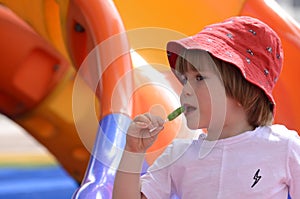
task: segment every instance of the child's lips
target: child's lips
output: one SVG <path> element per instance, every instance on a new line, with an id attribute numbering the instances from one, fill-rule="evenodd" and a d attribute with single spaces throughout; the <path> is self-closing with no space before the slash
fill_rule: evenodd
<path id="1" fill-rule="evenodd" d="M 188 104 L 184 104 L 184 108 L 185 108 L 184 114 L 187 115 L 196 110 L 197 108 L 194 106 Z"/>

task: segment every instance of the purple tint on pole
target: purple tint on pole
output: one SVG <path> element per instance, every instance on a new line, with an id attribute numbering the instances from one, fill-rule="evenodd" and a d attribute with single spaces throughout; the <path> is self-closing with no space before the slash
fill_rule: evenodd
<path id="1" fill-rule="evenodd" d="M 112 193 L 115 175 L 123 149 L 125 145 L 126 132 L 129 125 L 131 121 L 131 119 L 123 114 L 110 114 L 103 118 L 100 122 L 100 127 L 98 131 L 95 143 L 94 150 L 92 155 L 84 178 L 81 185 L 78 189 L 73 195 L 73 199 L 93 198 L 94 199 L 109 199 L 112 197 Z"/>

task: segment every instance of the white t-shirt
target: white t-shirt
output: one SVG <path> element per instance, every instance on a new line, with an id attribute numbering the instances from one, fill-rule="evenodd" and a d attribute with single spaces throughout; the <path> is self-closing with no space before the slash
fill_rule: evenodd
<path id="1" fill-rule="evenodd" d="M 249 131 L 236 136 L 216 141 L 217 142 L 206 141 L 202 135 L 198 140 L 175 140 L 155 162 L 141 178 L 141 190 L 148 199 L 170 199 L 174 193 L 181 199 L 234 199 L 238 198 L 247 199 L 287 199 L 288 192 L 293 199 L 300 199 L 300 139 L 298 135 L 295 131 L 291 131 L 280 125 L 258 127 L 253 131 Z"/>

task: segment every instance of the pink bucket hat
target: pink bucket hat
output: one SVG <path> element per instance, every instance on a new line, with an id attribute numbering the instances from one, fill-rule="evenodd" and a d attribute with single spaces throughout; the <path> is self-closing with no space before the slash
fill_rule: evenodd
<path id="1" fill-rule="evenodd" d="M 280 39 L 276 33 L 267 25 L 259 20 L 251 17 L 243 16 L 235 16 L 237 17 L 232 17 L 220 23 L 218 23 L 207 26 L 197 34 L 183 39 L 168 42 L 167 47 L 168 58 L 170 66 L 174 69 L 175 67 L 176 59 L 183 49 L 197 49 L 206 51 L 215 57 L 219 59 L 232 64 L 239 68 L 242 74 L 246 80 L 262 89 L 268 97 L 271 103 L 275 106 L 275 102 L 272 95 L 272 91 L 278 79 L 282 69 L 283 57 L 283 52 Z"/>

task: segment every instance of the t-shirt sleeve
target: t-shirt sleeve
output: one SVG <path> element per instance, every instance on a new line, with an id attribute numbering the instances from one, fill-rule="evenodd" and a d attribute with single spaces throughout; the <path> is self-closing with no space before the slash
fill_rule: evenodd
<path id="1" fill-rule="evenodd" d="M 173 180 L 174 175 L 178 172 L 175 167 L 177 161 L 185 154 L 186 150 L 188 150 L 190 146 L 193 141 L 189 139 L 174 139 L 173 141 L 148 169 L 146 174 L 141 177 L 141 192 L 149 199 L 170 199 L 176 192 Z"/>
<path id="2" fill-rule="evenodd" d="M 145 174 L 141 177 L 141 191 L 147 198 L 148 199 L 169 199 L 171 194 L 171 185 L 170 168 L 170 164 L 168 163 L 171 157 L 171 153 L 173 146 L 174 145 L 169 145 L 166 149 L 149 168 Z"/>
<path id="3" fill-rule="evenodd" d="M 288 181 L 289 188 L 289 192 L 292 199 L 295 199 L 300 198 L 300 138 L 299 136 L 295 131 L 294 135 L 290 141 L 289 142 L 289 149 L 287 165 L 288 163 L 289 182 Z"/>
<path id="4" fill-rule="evenodd" d="M 148 199 L 168 199 L 170 198 L 171 190 L 170 176 L 168 173 L 168 169 L 164 168 L 164 169 L 148 172 L 142 176 L 141 183 L 141 191 L 147 198 Z"/>

